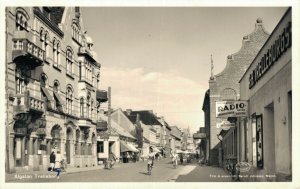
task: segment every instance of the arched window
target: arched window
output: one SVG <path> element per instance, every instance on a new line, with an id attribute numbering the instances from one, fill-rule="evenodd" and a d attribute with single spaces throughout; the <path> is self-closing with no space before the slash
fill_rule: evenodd
<path id="1" fill-rule="evenodd" d="M 66 51 L 66 60 L 67 74 L 72 75 L 73 73 L 73 52 L 69 47 Z"/>
<path id="2" fill-rule="evenodd" d="M 52 46 L 53 44 L 53 62 L 56 67 L 57 65 L 57 61 L 56 63 L 57 57 L 57 41 L 55 37 L 53 40 Z"/>
<path id="3" fill-rule="evenodd" d="M 93 119 L 94 109 L 94 101 L 95 100 L 91 99 L 91 114 L 90 118 Z"/>
<path id="4" fill-rule="evenodd" d="M 79 43 L 81 43 L 81 42 L 80 27 L 76 24 L 78 23 L 73 23 L 72 26 L 72 38 Z"/>
<path id="5" fill-rule="evenodd" d="M 89 92 L 88 94 L 86 103 L 87 117 L 88 118 L 90 118 L 90 109 L 91 97 Z"/>
<path id="6" fill-rule="evenodd" d="M 69 87 L 71 86 L 67 87 L 66 96 L 66 108 L 67 114 L 71 114 L 70 115 L 74 112 L 72 112 L 73 102 L 73 91 L 71 87 Z"/>
<path id="7" fill-rule="evenodd" d="M 84 117 L 84 98 L 81 98 L 80 101 L 80 116 L 83 117 Z"/>
<path id="8" fill-rule="evenodd" d="M 54 104 L 55 110 L 60 111 L 58 112 L 63 112 L 62 105 L 63 103 L 61 99 L 59 93 L 58 95 L 60 85 L 59 82 L 60 81 L 55 80 L 54 83 L 53 88 Z"/>
<path id="9" fill-rule="evenodd" d="M 45 47 L 44 51 L 45 50 L 46 61 L 49 56 L 49 35 L 48 31 L 45 31 L 44 39 L 45 37 L 44 44 L 44 49 Z"/>
<path id="10" fill-rule="evenodd" d="M 52 99 L 52 97 L 49 92 L 47 88 L 46 87 L 48 78 L 46 74 L 42 73 L 44 74 L 41 74 L 40 81 L 40 85 L 41 95 L 42 99 L 45 101 L 45 110 L 50 109 L 52 109 L 51 103 Z"/>
<path id="11" fill-rule="evenodd" d="M 30 74 L 31 71 L 28 65 L 17 65 L 16 69 L 15 70 L 16 89 L 16 93 L 19 94 L 23 94 L 26 90 L 28 82 L 29 82 Z"/>
<path id="12" fill-rule="evenodd" d="M 24 11 L 26 10 L 20 9 L 16 11 L 16 18 L 15 16 L 16 22 L 16 29 L 17 31 L 21 31 L 25 30 L 28 31 L 28 22 L 29 18 L 26 12 Z"/>
<path id="13" fill-rule="evenodd" d="M 57 52 L 56 59 L 57 57 L 56 62 L 59 66 L 60 64 L 60 48 L 61 46 L 59 40 L 57 43 L 57 47 L 56 54 Z"/>

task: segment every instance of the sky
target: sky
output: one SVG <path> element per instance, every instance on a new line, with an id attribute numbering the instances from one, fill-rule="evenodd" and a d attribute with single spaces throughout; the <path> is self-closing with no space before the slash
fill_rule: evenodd
<path id="1" fill-rule="evenodd" d="M 204 123 L 204 115 L 202 109 L 205 91 L 209 88 L 208 81 L 211 73 L 210 68 L 212 53 L 215 74 L 219 73 L 225 68 L 227 56 L 236 52 L 241 48 L 243 37 L 254 31 L 256 19 L 262 17 L 264 26 L 267 32 L 271 33 L 287 9 L 286 7 L 204 7 L 133 7 L 85 7 L 81 9 L 85 29 L 94 42 L 93 50 L 97 53 L 98 60 L 101 64 L 101 90 L 111 86 L 112 92 L 112 108 L 117 108 L 137 110 L 151 110 L 159 116 L 163 116 L 169 124 L 184 128 L 189 127 L 192 132 L 196 132 Z"/>

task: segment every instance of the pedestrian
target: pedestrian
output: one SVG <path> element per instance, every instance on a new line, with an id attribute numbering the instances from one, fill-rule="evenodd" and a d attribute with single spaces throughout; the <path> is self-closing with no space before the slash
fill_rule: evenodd
<path id="1" fill-rule="evenodd" d="M 50 171 L 52 172 L 54 168 L 55 164 L 56 156 L 54 151 L 54 149 L 50 155 Z"/>
<path id="2" fill-rule="evenodd" d="M 151 175 L 151 173 L 154 163 L 155 153 L 153 152 L 153 148 L 151 147 L 149 148 L 150 152 L 148 156 L 147 165 L 147 170 L 149 175 Z"/>
<path id="3" fill-rule="evenodd" d="M 58 149 L 55 162 L 54 171 L 58 174 L 56 176 L 58 180 L 60 178 L 60 174 L 62 170 L 61 169 L 61 163 L 62 159 L 61 161 L 61 155 L 59 150 Z"/>

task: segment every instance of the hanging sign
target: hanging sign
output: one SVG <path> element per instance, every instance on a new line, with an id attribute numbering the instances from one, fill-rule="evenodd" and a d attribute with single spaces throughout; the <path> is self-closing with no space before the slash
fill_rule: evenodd
<path id="1" fill-rule="evenodd" d="M 216 117 L 221 117 L 225 118 L 230 117 L 246 117 L 248 114 L 248 102 L 246 101 L 220 101 L 216 102 Z"/>

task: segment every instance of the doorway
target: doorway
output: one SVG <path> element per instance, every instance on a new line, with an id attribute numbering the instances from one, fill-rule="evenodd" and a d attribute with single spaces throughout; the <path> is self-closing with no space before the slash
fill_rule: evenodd
<path id="1" fill-rule="evenodd" d="M 265 149 L 263 155 L 264 153 L 265 160 L 264 162 L 267 169 L 273 172 L 277 171 L 276 170 L 275 146 L 275 130 L 274 111 L 274 103 L 272 102 L 264 108 L 264 125 L 263 129 L 264 133 L 264 147 Z"/>

